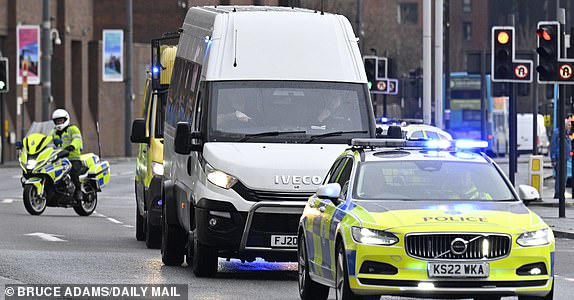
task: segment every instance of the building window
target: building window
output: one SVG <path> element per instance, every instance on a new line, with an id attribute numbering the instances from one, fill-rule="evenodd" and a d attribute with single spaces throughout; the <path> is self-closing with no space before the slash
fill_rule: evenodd
<path id="1" fill-rule="evenodd" d="M 403 3 L 399 3 L 398 10 L 398 23 L 401 24 L 417 24 L 418 22 L 418 4 L 414 2 L 405 2 Z"/>
<path id="2" fill-rule="evenodd" d="M 463 0 L 463 12 L 468 13 L 470 13 L 472 10 L 472 4 L 471 0 Z"/>
<path id="3" fill-rule="evenodd" d="M 470 22 L 464 22 L 463 25 L 463 40 L 466 41 L 470 41 L 472 38 L 472 23 Z"/>

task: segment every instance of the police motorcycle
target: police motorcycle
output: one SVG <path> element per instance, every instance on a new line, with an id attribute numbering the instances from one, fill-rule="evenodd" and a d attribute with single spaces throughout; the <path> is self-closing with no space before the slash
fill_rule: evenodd
<path id="1" fill-rule="evenodd" d="M 25 208 L 30 215 L 41 215 L 47 206 L 54 207 L 72 207 L 79 216 L 90 216 L 94 211 L 97 204 L 97 192 L 100 192 L 102 187 L 106 185 L 110 177 L 110 170 L 108 161 L 101 161 L 99 157 L 92 153 L 82 154 L 79 158 L 83 164 L 79 177 L 81 184 L 83 200 L 74 199 L 75 187 L 70 174 L 72 165 L 68 157 L 69 151 L 54 146 L 62 143 L 59 139 L 53 140 L 52 136 L 41 133 L 32 133 L 16 144 L 20 152 L 19 162 L 23 172 L 21 180 L 23 190 L 23 200 Z"/>

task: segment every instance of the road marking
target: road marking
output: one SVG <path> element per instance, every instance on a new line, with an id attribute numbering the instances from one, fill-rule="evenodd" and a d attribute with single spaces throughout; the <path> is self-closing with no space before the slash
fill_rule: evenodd
<path id="1" fill-rule="evenodd" d="M 119 221 L 116 219 L 109 217 L 106 216 L 100 213 L 95 211 L 94 214 L 95 216 L 105 218 L 109 221 L 116 224 L 123 224 L 123 222 Z M 123 226 L 132 228 L 135 226 L 129 225 L 123 225 Z"/>
<path id="2" fill-rule="evenodd" d="M 108 220 L 113 223 L 117 224 L 121 224 L 123 223 L 113 218 L 109 217 L 107 217 L 107 221 Z"/>
<path id="3" fill-rule="evenodd" d="M 134 228 L 134 226 L 133 225 L 129 225 L 125 224 L 122 226 L 129 228 Z"/>
<path id="4" fill-rule="evenodd" d="M 24 234 L 27 236 L 36 236 L 42 239 L 42 240 L 54 242 L 64 242 L 68 240 L 65 240 L 58 237 L 63 237 L 63 235 L 52 234 L 38 232 L 34 233 Z"/>
<path id="5" fill-rule="evenodd" d="M 1 203 L 8 204 L 13 203 L 14 201 L 14 199 L 5 199 L 1 201 L 3 202 Z"/>

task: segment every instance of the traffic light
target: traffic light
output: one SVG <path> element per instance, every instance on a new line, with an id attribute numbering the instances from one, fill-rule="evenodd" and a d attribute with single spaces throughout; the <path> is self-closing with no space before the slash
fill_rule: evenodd
<path id="1" fill-rule="evenodd" d="M 560 34 L 560 26 L 558 22 L 538 22 L 537 36 L 538 46 L 536 50 L 538 54 L 538 63 L 536 69 L 538 73 L 538 82 L 553 82 L 557 81 L 558 68 L 557 68 L 559 56 Z"/>
<path id="2" fill-rule="evenodd" d="M 377 69 L 377 57 L 373 56 L 365 56 L 364 59 L 364 65 L 367 77 L 369 90 L 373 90 L 374 88 L 374 84 L 376 83 Z"/>
<path id="3" fill-rule="evenodd" d="M 513 55 L 514 51 L 513 30 L 509 29 L 493 29 L 493 64 L 491 72 L 492 72 L 493 81 L 500 80 L 507 80 L 514 79 L 513 68 Z"/>
<path id="4" fill-rule="evenodd" d="M 0 93 L 6 93 L 9 91 L 8 72 L 8 59 L 6 58 L 0 58 Z"/>

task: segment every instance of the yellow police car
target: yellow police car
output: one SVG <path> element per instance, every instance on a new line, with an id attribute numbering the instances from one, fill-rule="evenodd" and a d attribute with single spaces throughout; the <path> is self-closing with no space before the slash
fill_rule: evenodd
<path id="1" fill-rule="evenodd" d="M 415 297 L 434 297 L 492 299 L 515 295 L 520 299 L 552 299 L 555 243 L 552 231 L 544 221 L 524 205 L 523 201 L 536 199 L 540 196 L 533 187 L 522 185 L 515 190 L 500 168 L 483 153 L 458 149 L 471 146 L 458 140 L 456 149 L 440 141 L 432 145 L 396 139 L 353 139 L 351 147 L 338 157 L 330 169 L 323 184 L 308 201 L 300 221 L 298 234 L 299 290 L 302 299 L 327 299 L 330 286 L 335 288 L 337 299 L 363 299 L 381 295 L 397 295 Z"/>

